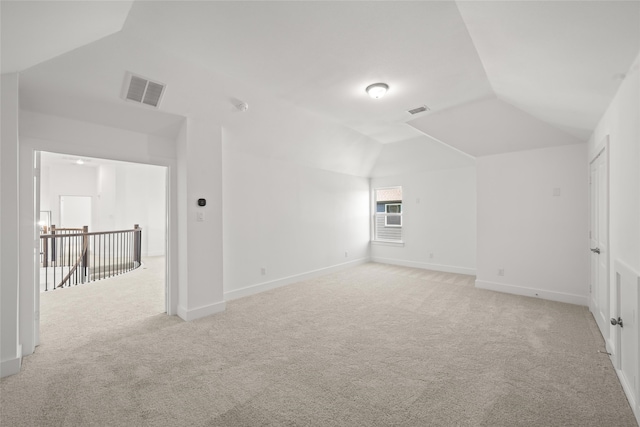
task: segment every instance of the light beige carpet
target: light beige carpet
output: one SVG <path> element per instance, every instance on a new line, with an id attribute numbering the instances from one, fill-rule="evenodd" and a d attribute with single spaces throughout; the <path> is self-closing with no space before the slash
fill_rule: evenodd
<path id="1" fill-rule="evenodd" d="M 608 357 L 600 352 L 604 343 L 587 308 L 475 289 L 472 277 L 376 264 L 366 265 L 230 302 L 225 313 L 188 323 L 162 314 L 148 315 L 162 310 L 162 297 L 145 296 L 134 279 L 83 287 L 72 309 L 57 308 L 55 298 L 43 298 L 42 344 L 34 354 L 24 359 L 22 373 L 0 381 L 2 426 L 479 426 L 637 426 Z M 150 270 L 131 272 L 142 276 Z"/>

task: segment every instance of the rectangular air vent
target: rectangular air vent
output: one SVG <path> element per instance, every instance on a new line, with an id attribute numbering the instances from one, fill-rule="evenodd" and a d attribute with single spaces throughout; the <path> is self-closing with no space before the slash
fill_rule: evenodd
<path id="1" fill-rule="evenodd" d="M 125 80 L 125 89 L 124 98 L 127 100 L 143 104 L 157 108 L 162 97 L 166 85 L 135 75 L 128 73 Z"/>
<path id="2" fill-rule="evenodd" d="M 429 108 L 425 105 L 419 107 L 409 110 L 408 109 L 408 113 L 414 115 L 422 112 L 429 111 Z"/>

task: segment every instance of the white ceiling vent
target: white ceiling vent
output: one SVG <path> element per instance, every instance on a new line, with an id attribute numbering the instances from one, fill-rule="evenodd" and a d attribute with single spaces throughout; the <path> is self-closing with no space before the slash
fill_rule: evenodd
<path id="1" fill-rule="evenodd" d="M 412 114 L 412 115 L 431 110 L 425 105 L 412 109 L 408 110 L 408 113 Z"/>
<path id="2" fill-rule="evenodd" d="M 155 82 L 143 77 L 127 73 L 125 80 L 125 85 L 123 97 L 126 100 L 144 104 L 153 107 L 157 108 L 163 95 L 166 85 L 161 83 Z"/>

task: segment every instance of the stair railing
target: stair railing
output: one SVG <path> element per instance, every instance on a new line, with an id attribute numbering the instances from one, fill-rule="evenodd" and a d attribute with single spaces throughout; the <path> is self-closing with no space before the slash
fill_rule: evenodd
<path id="1" fill-rule="evenodd" d="M 133 229 L 101 232 L 89 232 L 87 226 L 80 229 L 57 228 L 52 225 L 50 230 L 44 229 L 45 234 L 40 235 L 41 249 L 41 282 L 44 277 L 44 291 L 58 288 L 86 283 L 111 277 L 136 269 L 141 265 L 141 243 L 142 229 L 136 223 Z"/>

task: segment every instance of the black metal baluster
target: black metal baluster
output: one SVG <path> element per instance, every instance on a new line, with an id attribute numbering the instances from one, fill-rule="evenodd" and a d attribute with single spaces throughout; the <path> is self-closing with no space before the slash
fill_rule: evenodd
<path id="1" fill-rule="evenodd" d="M 139 266 L 141 266 L 141 262 L 142 244 L 142 229 L 140 228 L 138 232 L 139 239 L 138 246 L 138 258 Z"/>
<path id="2" fill-rule="evenodd" d="M 69 250 L 68 245 L 69 247 L 68 237 L 68 233 L 66 233 L 67 235 L 63 238 L 62 247 L 63 245 L 62 253 L 63 257 L 62 268 L 61 276 L 62 274 L 62 280 L 64 280 L 65 275 L 64 272 L 65 263 L 64 258 L 65 252 L 67 255 L 67 263 L 66 263 L 68 266 L 68 258 Z M 65 283 L 63 282 L 61 287 L 64 287 Z M 66 248 L 66 253 L 65 250 L 65 246 Z"/>
<path id="3" fill-rule="evenodd" d="M 122 269 L 123 265 L 122 264 L 122 233 L 118 233 L 118 237 L 120 244 L 119 246 L 118 244 L 118 259 L 119 264 L 118 269 L 120 272 L 121 275 L 124 271 Z"/>
<path id="4" fill-rule="evenodd" d="M 131 258 L 131 232 L 127 232 L 127 256 L 128 270 L 130 270 L 132 269 Z"/>
<path id="5" fill-rule="evenodd" d="M 47 259 L 45 270 L 45 291 L 48 291 L 48 265 L 49 261 Z M 45 239 L 45 245 L 47 246 L 47 250 L 45 252 L 45 256 L 48 256 L 48 252 L 49 248 L 48 249 L 49 242 L 49 238 Z"/>
<path id="6" fill-rule="evenodd" d="M 69 242 L 73 242 L 73 249 L 70 253 L 70 258 L 71 260 L 76 260 L 77 244 L 77 238 L 76 236 L 72 236 Z M 70 263 L 70 271 L 69 284 L 75 284 L 76 277 L 75 273 L 77 269 L 72 270 L 72 267 Z M 75 265 L 75 261 L 74 262 L 74 267 Z"/>
<path id="7" fill-rule="evenodd" d="M 105 263 L 105 278 L 109 278 L 109 267 L 110 269 L 109 260 L 109 254 L 110 236 L 107 232 L 105 235 L 105 251 L 104 255 Z"/>
<path id="8" fill-rule="evenodd" d="M 80 273 L 82 270 L 81 265 L 81 260 L 78 259 L 82 256 L 81 236 L 77 236 L 76 239 L 76 243 L 80 245 L 79 246 L 80 249 L 76 251 L 78 254 L 76 257 L 76 265 L 77 263 L 78 267 L 76 267 L 75 272 L 74 271 L 76 285 L 80 283 Z"/>
<path id="9" fill-rule="evenodd" d="M 108 278 L 113 276 L 113 260 L 112 245 L 113 233 L 109 233 L 109 250 L 108 254 L 109 258 L 109 274 Z"/>
<path id="10" fill-rule="evenodd" d="M 53 285 L 52 290 L 55 290 L 56 288 L 56 269 L 57 263 L 55 257 L 55 255 L 52 255 L 53 257 L 52 261 L 53 265 Z M 53 245 L 54 249 L 52 253 L 55 254 L 55 247 L 56 247 L 55 243 L 56 237 L 55 237 L 51 240 L 53 240 Z"/>
<path id="11" fill-rule="evenodd" d="M 105 234 L 103 237 L 103 252 L 102 250 L 103 267 L 102 278 L 105 278 L 106 272 L 106 239 L 107 241 L 106 236 Z"/>
<path id="12" fill-rule="evenodd" d="M 103 260 L 102 261 L 103 249 L 102 250 L 103 242 L 103 236 L 102 233 L 99 237 L 99 249 L 98 258 L 99 262 L 98 273 L 99 280 L 103 279 L 102 278 Z"/>
<path id="13" fill-rule="evenodd" d="M 75 243 L 74 253 L 75 251 L 75 253 L 73 257 L 75 259 L 74 266 L 75 267 L 77 262 L 78 244 L 78 238 L 76 235 L 74 239 Z M 77 286 L 78 282 L 78 274 L 77 276 L 78 271 L 77 266 L 74 270 L 73 275 L 73 279 L 76 286 Z"/>

